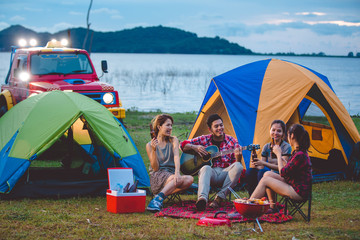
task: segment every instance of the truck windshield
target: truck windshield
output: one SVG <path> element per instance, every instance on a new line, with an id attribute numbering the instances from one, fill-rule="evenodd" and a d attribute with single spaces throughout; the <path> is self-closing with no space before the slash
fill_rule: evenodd
<path id="1" fill-rule="evenodd" d="M 88 58 L 85 54 L 61 53 L 52 53 L 50 54 L 33 54 L 31 57 L 31 63 L 30 67 L 31 71 L 31 74 L 36 75 L 43 75 L 62 74 L 66 75 L 67 74 L 90 74 L 94 72 Z"/>

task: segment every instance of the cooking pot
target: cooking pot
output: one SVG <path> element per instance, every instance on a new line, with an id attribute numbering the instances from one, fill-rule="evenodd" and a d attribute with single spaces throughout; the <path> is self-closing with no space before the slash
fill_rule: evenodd
<path id="1" fill-rule="evenodd" d="M 261 216 L 269 209 L 270 205 L 271 204 L 251 204 L 233 201 L 236 209 L 239 213 L 245 217 L 250 218 L 257 218 Z"/>
<path id="2" fill-rule="evenodd" d="M 219 226 L 226 225 L 230 227 L 231 227 L 231 222 L 229 219 L 225 218 L 218 218 L 217 216 L 220 214 L 226 214 L 226 212 L 224 211 L 219 211 L 215 213 L 214 217 L 204 217 L 200 218 L 197 224 L 199 226 Z"/>

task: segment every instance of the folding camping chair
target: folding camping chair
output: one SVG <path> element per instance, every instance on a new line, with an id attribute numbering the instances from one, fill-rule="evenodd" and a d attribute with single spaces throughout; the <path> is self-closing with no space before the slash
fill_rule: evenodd
<path id="1" fill-rule="evenodd" d="M 213 201 L 217 195 L 217 194 L 221 189 L 221 187 L 212 187 L 210 188 L 210 192 L 209 196 L 212 192 L 212 194 L 209 198 L 209 202 Z M 229 199 L 227 200 L 231 201 L 231 193 L 227 194 L 229 195 Z"/>
<path id="2" fill-rule="evenodd" d="M 238 191 L 244 190 L 246 185 L 245 180 L 245 174 L 246 170 L 245 169 L 243 170 L 238 183 L 233 187 L 233 190 Z M 211 187 L 209 192 L 213 194 L 209 197 L 209 202 L 214 200 L 217 194 L 222 188 L 223 187 Z M 233 193 L 229 192 L 228 201 L 231 201 L 232 194 Z"/>
<path id="3" fill-rule="evenodd" d="M 212 194 L 209 198 L 209 202 L 214 200 L 217 194 L 222 188 L 223 187 L 211 187 L 210 192 Z M 245 183 L 243 182 L 241 182 L 237 184 L 233 189 L 236 191 L 241 191 L 245 189 Z M 231 201 L 232 195 L 232 194 L 230 191 L 228 194 L 228 201 Z"/>
<path id="4" fill-rule="evenodd" d="M 303 217 L 305 221 L 310 222 L 311 214 L 312 193 L 312 185 L 311 183 L 310 193 L 307 199 L 301 201 L 297 201 L 289 198 L 290 197 L 283 196 L 283 197 L 280 201 L 280 203 L 282 203 L 285 205 L 284 212 L 286 215 L 290 215 L 292 216 L 297 212 Z M 308 202 L 308 206 L 307 213 L 306 215 L 302 209 L 306 202 Z"/>
<path id="5" fill-rule="evenodd" d="M 177 202 L 180 202 L 181 206 L 183 206 L 183 203 L 181 197 L 180 193 L 181 194 L 196 194 L 198 189 L 198 185 L 194 183 L 192 183 L 192 184 L 189 188 L 182 191 L 176 193 L 169 196 L 168 197 L 165 201 L 166 204 L 173 204 Z"/>
<path id="6" fill-rule="evenodd" d="M 183 191 L 179 192 L 169 195 L 164 201 L 164 204 L 169 205 L 175 204 L 175 203 L 179 202 L 181 206 L 183 206 L 183 202 L 181 198 L 181 195 L 180 195 Z"/>

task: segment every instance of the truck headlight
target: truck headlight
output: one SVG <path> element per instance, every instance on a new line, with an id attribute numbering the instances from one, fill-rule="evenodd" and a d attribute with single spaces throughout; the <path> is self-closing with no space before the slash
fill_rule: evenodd
<path id="1" fill-rule="evenodd" d="M 115 101 L 113 100 L 115 99 L 113 94 L 111 93 L 105 93 L 103 96 L 103 100 L 105 103 L 106 104 L 111 104 Z"/>
<path id="2" fill-rule="evenodd" d="M 20 80 L 25 82 L 29 80 L 30 78 L 30 74 L 27 72 L 22 72 L 19 74 L 19 78 Z"/>
<path id="3" fill-rule="evenodd" d="M 25 47 L 27 45 L 27 41 L 24 39 L 19 39 L 18 43 L 20 47 Z"/>
<path id="4" fill-rule="evenodd" d="M 32 46 L 33 47 L 37 45 L 37 40 L 35 39 L 31 39 L 29 43 L 31 47 Z"/>
<path id="5" fill-rule="evenodd" d="M 66 46 L 67 46 L 69 42 L 68 41 L 67 39 L 62 39 L 61 41 L 61 45 L 65 47 Z"/>

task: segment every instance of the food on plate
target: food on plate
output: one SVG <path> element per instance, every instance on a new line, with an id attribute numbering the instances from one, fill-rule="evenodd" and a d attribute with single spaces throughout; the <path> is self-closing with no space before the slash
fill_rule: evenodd
<path id="1" fill-rule="evenodd" d="M 252 198 L 253 199 L 249 199 L 245 197 L 241 199 L 235 199 L 234 201 L 238 203 L 252 204 L 259 205 L 269 204 L 269 201 L 265 198 L 267 197 L 264 197 L 260 199 L 256 199 Z"/>

